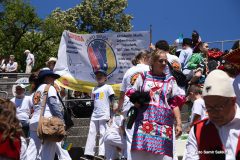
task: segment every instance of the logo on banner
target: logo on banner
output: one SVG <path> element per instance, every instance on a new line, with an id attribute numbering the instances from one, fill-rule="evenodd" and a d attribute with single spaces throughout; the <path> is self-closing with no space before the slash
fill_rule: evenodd
<path id="1" fill-rule="evenodd" d="M 116 57 L 114 51 L 110 45 L 105 40 L 101 39 L 93 39 L 88 45 L 87 49 L 88 55 L 93 71 L 94 72 L 97 70 L 101 69 L 105 71 L 106 71 L 107 75 L 109 75 L 117 68 L 117 64 Z"/>

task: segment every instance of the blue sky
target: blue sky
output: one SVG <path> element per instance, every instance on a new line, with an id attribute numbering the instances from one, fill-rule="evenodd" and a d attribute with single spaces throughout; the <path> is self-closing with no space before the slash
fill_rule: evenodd
<path id="1" fill-rule="evenodd" d="M 178 38 L 179 34 L 183 33 L 184 37 L 190 37 L 193 30 L 197 30 L 200 34 L 203 41 L 232 40 L 236 39 L 240 39 L 240 0 L 144 0 L 140 1 L 134 0 L 129 0 L 127 9 L 125 11 L 126 13 L 131 14 L 134 18 L 132 22 L 133 27 L 133 31 L 140 31 L 149 30 L 149 25 L 152 24 L 153 34 L 153 43 L 160 39 L 166 39 L 171 45 L 176 38 Z M 30 0 L 31 4 L 36 8 L 38 14 L 43 18 L 52 12 L 51 11 L 57 7 L 59 7 L 64 10 L 72 7 L 81 2 L 81 0 Z M 227 43 L 224 47 L 227 49 L 231 44 Z M 220 45 L 215 45 L 220 48 Z"/>

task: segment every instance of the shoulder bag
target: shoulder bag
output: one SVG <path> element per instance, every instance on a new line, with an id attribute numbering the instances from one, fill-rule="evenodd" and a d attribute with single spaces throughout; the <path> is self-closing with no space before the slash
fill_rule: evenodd
<path id="1" fill-rule="evenodd" d="M 48 118 L 43 116 L 44 115 L 44 111 L 46 107 L 46 103 L 47 99 L 48 91 L 50 87 L 50 85 L 46 85 L 45 89 L 44 90 L 44 96 L 41 108 L 41 111 L 38 124 L 37 133 L 38 136 L 41 140 L 46 141 L 59 142 L 63 140 L 66 135 L 65 126 L 64 121 L 57 117 L 53 116 Z"/>

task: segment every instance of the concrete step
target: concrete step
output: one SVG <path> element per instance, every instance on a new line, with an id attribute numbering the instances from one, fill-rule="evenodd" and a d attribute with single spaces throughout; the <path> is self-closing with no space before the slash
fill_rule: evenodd
<path id="1" fill-rule="evenodd" d="M 72 147 L 84 147 L 86 144 L 87 136 L 68 136 L 66 140 L 66 143 L 72 143 Z"/>
<path id="2" fill-rule="evenodd" d="M 85 136 L 68 136 L 65 141 L 67 143 L 71 143 L 74 145 L 71 147 L 85 147 L 87 139 L 87 135 Z M 96 145 L 98 145 L 99 139 L 99 135 L 97 135 L 96 140 Z"/>
<path id="3" fill-rule="evenodd" d="M 74 127 L 78 127 L 89 126 L 90 124 L 90 118 L 74 118 L 73 117 Z"/>
<path id="4" fill-rule="evenodd" d="M 73 128 L 69 129 L 68 134 L 72 136 L 87 136 L 88 135 L 89 127 L 90 126 L 74 127 L 76 126 L 72 127 Z"/>

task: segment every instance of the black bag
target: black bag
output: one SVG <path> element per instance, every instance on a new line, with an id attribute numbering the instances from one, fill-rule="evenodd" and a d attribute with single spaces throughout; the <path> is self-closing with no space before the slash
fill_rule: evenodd
<path id="1" fill-rule="evenodd" d="M 61 98 L 58 94 L 57 94 L 60 101 L 63 107 L 64 113 L 64 122 L 65 120 L 66 130 L 67 130 L 74 126 L 74 124 L 72 118 L 72 110 L 70 108 L 66 107 Z"/>
<path id="2" fill-rule="evenodd" d="M 183 87 L 187 85 L 187 78 L 183 73 L 183 72 L 179 70 L 175 70 L 169 62 L 168 61 L 168 66 L 171 73 L 174 78 L 175 76 L 176 81 L 178 85 L 178 86 Z"/>
<path id="3" fill-rule="evenodd" d="M 131 129 L 134 123 L 136 118 L 137 118 L 138 109 L 137 108 L 133 106 L 133 107 L 130 108 L 127 114 L 126 125 L 127 123 L 127 129 Z"/>

